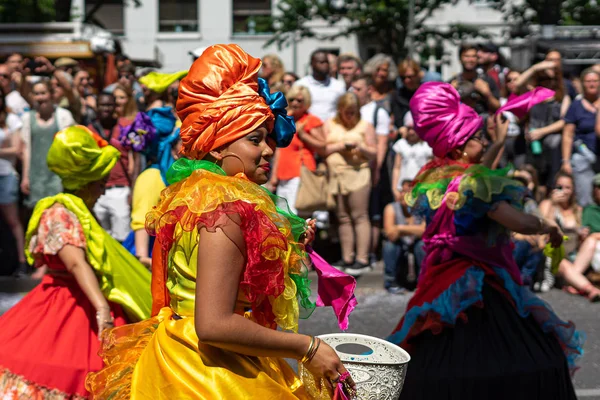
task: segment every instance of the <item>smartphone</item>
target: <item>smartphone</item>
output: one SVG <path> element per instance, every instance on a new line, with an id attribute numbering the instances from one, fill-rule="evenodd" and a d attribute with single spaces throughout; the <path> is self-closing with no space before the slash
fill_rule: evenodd
<path id="1" fill-rule="evenodd" d="M 32 72 L 30 73 L 35 73 L 35 69 L 39 67 L 41 65 L 34 60 L 32 58 L 31 61 L 30 59 L 26 65 L 26 69 L 27 68 Z"/>

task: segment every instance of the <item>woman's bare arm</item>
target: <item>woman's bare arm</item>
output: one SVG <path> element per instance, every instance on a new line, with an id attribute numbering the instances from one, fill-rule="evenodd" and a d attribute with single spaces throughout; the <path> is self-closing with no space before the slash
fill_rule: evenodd
<path id="1" fill-rule="evenodd" d="M 305 145 L 310 149 L 320 155 L 325 154 L 326 144 L 325 137 L 323 131 L 321 127 L 310 129 L 310 133 L 305 132 L 304 129 L 298 129 L 298 136 Z"/>
<path id="2" fill-rule="evenodd" d="M 266 328 L 234 312 L 238 294 L 240 278 L 246 262 L 244 241 L 241 230 L 238 225 L 232 222 L 212 233 L 202 229 L 199 236 L 197 276 L 196 281 L 195 326 L 198 337 L 201 342 L 242 354 L 253 356 L 268 356 L 300 359 L 309 346 L 310 340 L 309 336 L 283 332 Z"/>
<path id="3" fill-rule="evenodd" d="M 511 231 L 526 235 L 537 234 L 547 234 L 552 232 L 553 225 L 546 223 L 546 221 L 532 215 L 521 212 L 510 205 L 506 202 L 500 202 L 495 209 L 492 210 L 487 213 L 488 217 L 505 227 Z"/>
<path id="4" fill-rule="evenodd" d="M 371 160 L 377 158 L 377 141 L 374 127 L 370 124 L 368 124 L 365 133 L 365 143 L 359 146 L 358 148 L 364 156 Z"/>
<path id="5" fill-rule="evenodd" d="M 0 148 L 0 158 L 6 158 L 10 157 L 19 156 L 23 150 L 23 143 L 20 136 L 19 132 L 15 132 L 10 135 L 9 140 L 8 146 Z"/>
<path id="6" fill-rule="evenodd" d="M 106 328 L 112 326 L 112 318 L 110 314 L 110 307 L 100 288 L 97 278 L 92 268 L 87 261 L 84 249 L 71 245 L 66 245 L 57 253 L 60 259 L 66 267 L 67 271 L 73 275 L 79 286 L 97 312 L 99 317 L 98 324 L 98 333 L 100 333 Z"/>

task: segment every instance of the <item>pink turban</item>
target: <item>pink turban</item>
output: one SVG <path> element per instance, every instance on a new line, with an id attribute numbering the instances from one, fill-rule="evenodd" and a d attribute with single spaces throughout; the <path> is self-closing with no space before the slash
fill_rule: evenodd
<path id="1" fill-rule="evenodd" d="M 460 95 L 452 85 L 439 82 L 428 82 L 421 85 L 410 101 L 410 107 L 414 121 L 414 127 L 419 137 L 429 144 L 435 156 L 444 157 L 452 150 L 461 146 L 476 132 L 483 127 L 483 119 L 476 113 L 474 109 L 460 102 Z"/>

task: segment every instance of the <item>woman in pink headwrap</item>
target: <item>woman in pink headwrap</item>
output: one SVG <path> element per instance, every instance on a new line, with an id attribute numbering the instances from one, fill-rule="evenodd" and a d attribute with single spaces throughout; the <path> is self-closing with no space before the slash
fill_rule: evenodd
<path id="1" fill-rule="evenodd" d="M 424 167 L 417 176 L 406 199 L 414 214 L 426 218 L 427 226 L 423 239 L 427 255 L 421 269 L 417 290 L 397 328 L 388 339 L 408 350 L 412 358 L 401 398 L 409 399 L 576 399 L 569 373 L 576 357 L 581 354 L 582 338 L 571 323 L 560 320 L 547 305 L 522 285 L 518 267 L 513 259 L 509 231 L 525 234 L 547 234 L 553 246 L 558 247 L 562 241 L 562 233 L 554 222 L 520 212 L 525 188 L 518 182 L 506 177 L 510 169 L 494 170 L 488 169 L 506 139 L 508 122 L 499 113 L 496 119 L 496 141 L 486 152 L 487 142 L 482 133 L 483 120 L 473 110 L 460 102 L 458 92 L 448 84 L 433 82 L 422 85 L 410 102 L 415 128 L 419 136 L 431 146 L 436 159 Z M 498 111 L 509 111 L 521 118 L 532 105 L 551 96 L 553 92 L 546 89 L 539 89 L 512 100 Z"/>

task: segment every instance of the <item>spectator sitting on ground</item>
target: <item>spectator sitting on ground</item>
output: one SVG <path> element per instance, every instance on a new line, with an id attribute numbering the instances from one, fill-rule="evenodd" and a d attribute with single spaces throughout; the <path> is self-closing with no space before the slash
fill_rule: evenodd
<path id="1" fill-rule="evenodd" d="M 589 236 L 596 240 L 594 255 L 591 261 L 591 265 L 593 268 L 595 276 L 600 274 L 600 174 L 595 174 L 593 181 L 593 192 L 594 202 L 583 209 L 582 223 L 585 228 L 589 229 Z"/>
<path id="2" fill-rule="evenodd" d="M 425 142 L 421 140 L 414 129 L 414 123 L 411 112 L 405 114 L 402 128 L 400 128 L 402 137 L 394 144 L 393 149 L 395 153 L 394 167 L 392 177 L 393 191 L 395 200 L 398 202 L 403 194 L 402 189 L 403 182 L 412 181 L 424 165 L 430 161 L 433 156 L 431 147 Z"/>
<path id="3" fill-rule="evenodd" d="M 357 56 L 347 53 L 343 53 L 338 58 L 338 73 L 342 78 L 345 84 L 347 89 L 349 89 L 354 79 L 362 74 L 362 62 Z"/>
<path id="4" fill-rule="evenodd" d="M 499 88 L 495 84 L 494 80 L 486 75 L 478 75 L 477 70 L 478 61 L 477 56 L 477 46 L 467 44 L 463 44 L 459 50 L 459 55 L 462 68 L 462 72 L 451 79 L 450 83 L 457 89 L 462 82 L 468 81 L 474 84 L 476 90 L 481 96 L 475 108 L 479 115 L 490 114 L 496 111 L 500 106 L 499 100 L 500 96 Z"/>
<path id="5" fill-rule="evenodd" d="M 590 249 L 584 247 L 580 261 L 575 264 L 581 244 L 590 232 L 582 227 L 582 209 L 577 203 L 574 188 L 574 181 L 572 176 L 563 172 L 558 172 L 550 199 L 543 200 L 540 206 L 540 213 L 545 219 L 554 220 L 568 239 L 564 243 L 566 257 L 559 266 L 559 276 L 563 277 L 567 284 L 573 286 L 576 290 L 585 295 L 592 301 L 600 301 L 600 290 L 594 287 L 582 274 L 589 265 L 584 265 L 583 259 L 590 257 L 588 250 L 593 255 L 594 246 L 589 243 Z M 551 260 L 547 258 L 543 281 L 539 285 L 539 289 L 543 292 L 549 291 L 554 285 L 554 278 L 549 269 Z M 533 289 L 537 289 L 536 284 Z"/>
<path id="6" fill-rule="evenodd" d="M 537 270 L 544 258 L 543 251 L 544 244 L 543 237 L 539 235 L 526 235 L 515 233 L 512 236 L 514 244 L 513 255 L 518 266 L 521 271 L 521 276 L 524 284 L 528 285 L 532 285 Z M 527 193 L 524 200 L 524 212 L 531 215 L 540 216 L 539 208 L 536 200 L 537 188 L 538 184 L 537 177 L 537 172 L 532 165 L 526 163 L 523 168 L 515 171 L 512 178 L 521 182 L 527 189 Z"/>
<path id="7" fill-rule="evenodd" d="M 311 54 L 311 62 L 312 74 L 302 78 L 295 83 L 305 87 L 310 91 L 312 102 L 309 112 L 323 121 L 333 118 L 336 113 L 336 107 L 339 97 L 345 93 L 346 89 L 344 83 L 334 78 L 330 78 L 330 70 L 331 70 L 326 51 L 317 49 Z"/>
<path id="8" fill-rule="evenodd" d="M 421 264 L 425 256 L 423 248 L 423 243 L 420 239 L 425 231 L 426 223 L 410 215 L 404 196 L 410 191 L 411 180 L 406 180 L 400 185 L 401 193 L 396 201 L 387 205 L 384 210 L 384 240 L 383 244 L 384 276 L 384 286 L 387 291 L 393 294 L 401 294 L 405 291 L 402 285 L 414 285 L 418 276 Z M 415 260 L 414 265 L 410 267 L 408 257 L 409 253 L 413 254 Z"/>
<path id="9" fill-rule="evenodd" d="M 262 65 L 259 74 L 259 76 L 266 80 L 269 86 L 271 94 L 282 90 L 282 81 L 285 71 L 283 63 L 281 59 L 277 56 L 273 54 L 268 54 L 270 55 L 265 55 L 262 59 Z"/>
<path id="10" fill-rule="evenodd" d="M 593 191 L 594 203 L 585 207 L 583 212 L 582 223 L 583 227 L 580 233 L 580 237 L 583 241 L 574 259 L 566 259 L 562 261 L 559 267 L 559 273 L 565 280 L 570 285 L 565 288 L 568 292 L 585 296 L 592 302 L 600 302 L 600 289 L 596 288 L 584 275 L 591 265 L 596 272 L 600 272 L 600 245 L 600 174 L 596 174 L 593 180 Z"/>
<path id="11" fill-rule="evenodd" d="M 572 173 L 575 178 L 575 188 L 579 204 L 583 206 L 593 203 L 591 189 L 594 172 L 593 167 L 596 162 L 597 140 L 596 122 L 598 109 L 600 105 L 600 74 L 589 68 L 582 72 L 583 95 L 575 99 L 564 117 L 565 125 L 562 138 L 562 169 L 568 173 Z"/>
<path id="12" fill-rule="evenodd" d="M 285 95 L 290 89 L 299 79 L 299 78 L 295 73 L 291 72 L 287 71 L 289 72 L 285 72 L 282 78 L 282 91 Z"/>

